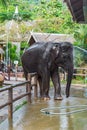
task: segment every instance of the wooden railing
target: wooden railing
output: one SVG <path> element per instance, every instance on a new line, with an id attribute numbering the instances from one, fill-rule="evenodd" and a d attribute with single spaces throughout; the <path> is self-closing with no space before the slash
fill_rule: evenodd
<path id="1" fill-rule="evenodd" d="M 7 106 L 8 106 L 8 119 L 11 120 L 13 119 L 13 103 L 18 100 L 26 96 L 27 96 L 27 99 L 30 104 L 31 102 L 31 78 L 35 76 L 36 76 L 35 79 L 36 79 L 37 76 L 36 75 L 36 73 L 29 73 L 28 76 L 28 81 L 27 81 L 20 83 L 12 85 L 10 85 L 6 87 L 0 89 L 0 93 L 6 91 L 8 91 L 8 101 L 2 105 L 1 104 L 0 109 L 2 109 Z M 18 86 L 26 87 L 26 92 L 19 96 L 13 99 L 13 88 L 20 87 Z M 36 90 L 37 91 L 36 87 L 37 89 L 37 80 L 35 80 L 35 83 L 34 81 L 33 85 L 36 86 L 35 89 L 34 93 L 35 92 L 35 96 L 38 96 L 36 94 L 37 94 Z M 25 85 L 27 86 L 24 86 Z"/>
<path id="2" fill-rule="evenodd" d="M 83 68 L 77 67 L 78 68 L 74 68 L 73 77 L 74 78 L 79 77 L 77 76 L 83 77 L 84 81 L 81 85 L 87 86 L 87 68 Z M 67 73 L 64 71 L 65 72 L 61 73 L 60 74 L 61 81 L 65 80 L 66 82 L 67 78 Z M 72 82 L 72 86 L 73 85 L 78 85 L 78 83 L 74 83 L 74 84 Z"/>
<path id="3" fill-rule="evenodd" d="M 78 67 L 73 69 L 76 70 L 76 71 L 77 72 L 72 74 L 74 75 L 81 76 L 87 76 L 87 68 L 83 68 Z M 79 74 L 77 71 L 83 71 L 81 72 L 83 73 L 80 72 Z"/>
<path id="4" fill-rule="evenodd" d="M 76 79 L 77 76 L 79 76 L 83 78 L 83 83 L 79 84 L 80 83 L 74 83 L 71 85 L 79 85 L 85 87 L 87 86 L 87 68 L 82 68 L 78 67 L 73 70 L 75 70 L 77 71 L 73 73 L 73 75 Z"/>
<path id="5" fill-rule="evenodd" d="M 13 118 L 12 114 L 13 116 L 13 102 L 14 102 L 20 99 L 21 98 L 25 97 L 23 96 L 28 96 L 29 102 L 30 100 L 30 93 L 29 89 L 26 89 L 27 90 L 26 93 L 22 94 L 22 95 L 17 97 L 13 99 L 13 88 L 15 88 L 19 86 L 27 84 L 26 85 L 27 88 L 30 86 L 28 84 L 31 82 L 27 81 L 25 82 L 13 85 L 11 85 L 7 87 L 2 88 L 0 89 L 0 93 L 8 90 L 8 99 L 7 103 L 4 104 L 0 106 L 0 110 L 1 109 L 7 106 L 8 106 L 8 116 L 11 120 Z"/>

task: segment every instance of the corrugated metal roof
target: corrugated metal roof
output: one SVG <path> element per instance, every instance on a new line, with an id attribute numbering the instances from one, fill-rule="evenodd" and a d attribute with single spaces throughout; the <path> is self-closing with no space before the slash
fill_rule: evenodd
<path id="1" fill-rule="evenodd" d="M 66 2 L 69 9 L 72 15 L 74 21 L 76 21 L 78 23 L 87 23 L 87 0 L 64 0 L 64 2 Z"/>

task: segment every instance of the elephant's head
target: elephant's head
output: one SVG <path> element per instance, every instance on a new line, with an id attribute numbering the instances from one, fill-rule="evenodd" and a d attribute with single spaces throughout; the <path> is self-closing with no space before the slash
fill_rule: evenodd
<path id="1" fill-rule="evenodd" d="M 57 61 L 57 64 L 59 64 L 59 66 L 63 67 L 67 72 L 69 68 L 69 67 L 72 68 L 69 66 L 73 66 L 73 45 L 71 43 L 67 42 L 61 42 L 60 45 L 61 43 L 60 51 L 60 55 Z"/>
<path id="2" fill-rule="evenodd" d="M 67 98 L 69 96 L 69 92 L 72 78 L 73 74 L 73 45 L 71 43 L 67 42 L 61 42 L 60 45 L 61 45 L 60 50 L 60 54 L 59 58 L 56 59 L 56 63 L 58 66 L 63 68 L 67 73 L 67 80 L 66 93 Z"/>

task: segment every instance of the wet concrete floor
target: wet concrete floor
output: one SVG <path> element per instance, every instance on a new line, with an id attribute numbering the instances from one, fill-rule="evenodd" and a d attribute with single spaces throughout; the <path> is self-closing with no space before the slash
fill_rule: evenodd
<path id="1" fill-rule="evenodd" d="M 58 111 L 52 110 L 54 113 L 59 112 L 60 114 L 53 115 L 45 113 L 42 113 L 40 110 L 44 108 L 60 107 L 67 106 L 85 105 L 87 105 L 87 99 L 85 98 L 71 97 L 67 98 L 64 96 L 62 101 L 54 101 L 53 97 L 50 98 L 52 99 L 48 101 L 44 101 L 39 99 L 35 101 L 34 99 L 31 104 L 27 104 L 20 109 L 14 113 L 13 118 L 13 125 L 12 127 L 8 125 L 8 120 L 4 121 L 0 126 L 0 130 L 87 130 L 87 110 L 85 111 L 75 112 L 72 111 L 81 110 L 81 106 L 76 108 L 64 108 L 66 109 L 57 108 L 59 109 Z M 67 114 L 67 111 L 73 112 L 72 114 Z M 83 108 L 87 108 L 87 106 L 86 106 Z M 64 115 L 60 113 L 65 113 Z"/>

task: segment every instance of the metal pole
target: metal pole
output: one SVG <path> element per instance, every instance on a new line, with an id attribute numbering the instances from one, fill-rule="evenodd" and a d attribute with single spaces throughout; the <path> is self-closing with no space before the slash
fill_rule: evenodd
<path id="1" fill-rule="evenodd" d="M 17 67 L 18 67 L 16 63 L 15 68 L 15 79 L 17 82 Z"/>

